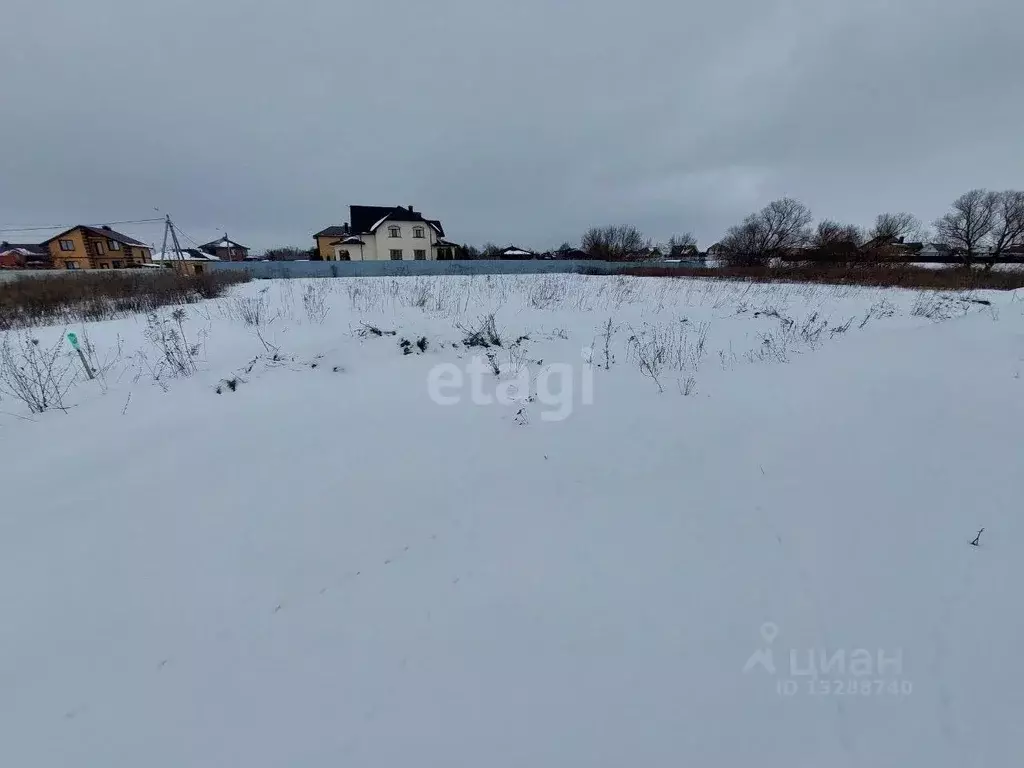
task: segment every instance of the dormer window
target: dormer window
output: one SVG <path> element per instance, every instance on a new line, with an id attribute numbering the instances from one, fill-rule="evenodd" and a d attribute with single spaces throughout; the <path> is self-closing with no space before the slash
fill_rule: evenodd
<path id="1" fill-rule="evenodd" d="M 401 228 L 398 226 L 389 226 L 388 230 L 389 232 L 389 237 L 394 238 L 401 238 Z"/>
<path id="2" fill-rule="evenodd" d="M 413 234 L 414 238 L 418 238 L 421 239 L 425 237 L 425 231 L 423 227 L 414 227 Z"/>

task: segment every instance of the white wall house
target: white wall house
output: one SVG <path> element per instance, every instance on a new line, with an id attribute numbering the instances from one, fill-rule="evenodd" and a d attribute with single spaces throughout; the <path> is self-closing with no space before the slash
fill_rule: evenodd
<path id="1" fill-rule="evenodd" d="M 427 219 L 411 207 L 350 206 L 350 221 L 342 225 L 329 227 L 314 235 L 320 259 L 327 261 L 435 260 L 454 258 L 455 244 L 444 239 L 444 231 L 440 221 Z"/>

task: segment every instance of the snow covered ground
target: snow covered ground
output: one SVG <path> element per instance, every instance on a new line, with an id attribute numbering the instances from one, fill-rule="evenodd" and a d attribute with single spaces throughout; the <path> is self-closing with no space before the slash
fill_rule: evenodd
<path id="1" fill-rule="evenodd" d="M 184 307 L 185 360 L 175 356 L 172 313 L 32 331 L 42 349 L 74 330 L 101 372 L 96 381 L 75 380 L 61 410 L 35 414 L 6 394 L 0 400 L 0 765 L 9 766 L 696 766 L 1012 766 L 1024 762 L 1024 689 L 1020 684 L 1024 524 L 1021 514 L 1024 292 L 954 296 L 891 290 L 559 275 L 270 281 L 239 286 L 226 298 Z M 465 347 L 475 330 L 501 337 L 501 346 Z"/>

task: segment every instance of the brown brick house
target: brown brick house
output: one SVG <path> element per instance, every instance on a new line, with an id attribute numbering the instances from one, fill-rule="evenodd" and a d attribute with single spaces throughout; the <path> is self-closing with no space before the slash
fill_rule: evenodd
<path id="1" fill-rule="evenodd" d="M 248 257 L 250 248 L 229 239 L 226 233 L 221 239 L 203 244 L 199 248 L 202 252 L 219 260 L 226 261 L 245 261 Z"/>
<path id="2" fill-rule="evenodd" d="M 48 249 L 52 267 L 59 269 L 116 269 L 138 267 L 152 262 L 152 250 L 143 243 L 106 226 L 98 227 L 79 225 L 56 235 L 40 245 Z"/>
<path id="3" fill-rule="evenodd" d="M 50 267 L 50 260 L 49 253 L 45 246 L 34 244 L 9 243 L 5 241 L 0 243 L 0 269 L 45 269 Z"/>

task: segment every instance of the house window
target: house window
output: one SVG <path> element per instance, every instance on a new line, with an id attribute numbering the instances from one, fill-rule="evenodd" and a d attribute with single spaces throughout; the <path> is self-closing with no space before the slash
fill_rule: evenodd
<path id="1" fill-rule="evenodd" d="M 425 232 L 423 227 L 414 227 L 414 238 L 421 239 L 425 237 Z"/>
<path id="2" fill-rule="evenodd" d="M 403 251 L 400 249 L 390 249 L 390 260 L 403 260 Z"/>
<path id="3" fill-rule="evenodd" d="M 426 260 L 426 250 L 414 250 L 414 256 L 415 260 Z"/>
<path id="4" fill-rule="evenodd" d="M 121 260 L 116 260 L 112 262 L 112 265 L 114 269 L 118 269 L 122 268 L 123 264 Z"/>
<path id="5" fill-rule="evenodd" d="M 95 251 L 97 255 L 101 255 L 105 252 L 103 243 L 99 241 L 93 243 L 94 245 Z"/>
<path id="6" fill-rule="evenodd" d="M 110 251 L 116 251 L 120 250 L 120 243 L 114 240 L 108 239 L 107 244 Z"/>
<path id="7" fill-rule="evenodd" d="M 75 270 L 79 269 L 79 265 L 77 261 L 65 261 L 65 268 L 69 270 Z"/>
<path id="8" fill-rule="evenodd" d="M 103 262 L 99 264 L 99 268 L 101 269 L 105 269 L 109 268 L 109 264 L 104 262 Z"/>
<path id="9" fill-rule="evenodd" d="M 389 226 L 389 237 L 394 238 L 401 238 L 401 228 L 398 226 Z"/>
<path id="10" fill-rule="evenodd" d="M 74 251 L 74 241 L 67 239 L 63 239 L 59 241 L 60 250 L 65 251 Z"/>

